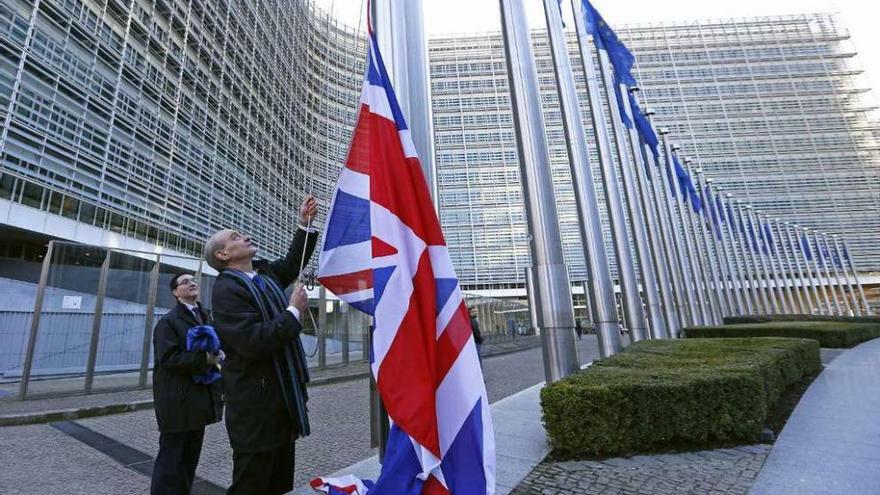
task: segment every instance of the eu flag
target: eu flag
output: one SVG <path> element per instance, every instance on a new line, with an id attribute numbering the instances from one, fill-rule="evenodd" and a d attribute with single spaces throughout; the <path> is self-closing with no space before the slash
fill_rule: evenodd
<path id="1" fill-rule="evenodd" d="M 720 241 L 721 237 L 721 228 L 720 224 L 721 220 L 719 217 L 719 209 L 716 202 L 713 201 L 711 192 L 711 188 L 707 185 L 704 189 L 704 197 L 706 204 L 705 210 L 707 210 L 714 226 L 716 236 Z"/>
<path id="2" fill-rule="evenodd" d="M 634 126 L 632 121 L 626 111 L 620 86 L 616 76 L 614 78 L 614 88 L 615 97 L 622 123 L 631 130 Z"/>
<path id="3" fill-rule="evenodd" d="M 616 34 L 588 0 L 582 0 L 583 13 L 587 31 L 592 35 L 597 49 L 605 50 L 613 67 L 617 82 L 634 87 L 637 83 L 631 73 L 635 58 L 625 45 L 620 41 Z"/>
<path id="4" fill-rule="evenodd" d="M 676 155 L 674 153 L 672 157 L 676 175 L 680 189 L 685 201 L 689 200 L 694 211 L 699 212 L 702 208 L 702 204 L 690 176 L 680 163 Z"/>
<path id="5" fill-rule="evenodd" d="M 633 93 L 629 93 L 629 97 L 630 105 L 635 123 L 635 126 L 640 136 L 644 142 L 650 149 L 656 163 L 660 164 L 659 151 L 659 140 L 651 124 L 642 112 Z"/>
<path id="6" fill-rule="evenodd" d="M 722 202 L 720 194 L 719 195 L 715 197 L 715 202 L 716 210 L 718 213 L 719 218 L 722 223 L 726 223 L 724 212 L 724 209 L 722 205 Z"/>
<path id="7" fill-rule="evenodd" d="M 813 259 L 809 241 L 806 237 L 806 235 L 801 235 L 801 249 L 805 255 L 807 260 L 811 260 Z"/>

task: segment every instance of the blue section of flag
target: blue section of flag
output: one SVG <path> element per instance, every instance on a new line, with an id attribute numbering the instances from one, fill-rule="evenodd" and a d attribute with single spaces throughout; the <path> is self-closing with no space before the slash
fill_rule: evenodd
<path id="1" fill-rule="evenodd" d="M 390 429 L 389 435 L 387 440 L 384 460 L 379 478 L 377 479 L 371 492 L 379 494 L 420 495 L 425 482 L 417 477 L 421 472 L 421 466 L 411 441 L 407 435 L 394 423 Z"/>
<path id="2" fill-rule="evenodd" d="M 447 477 L 449 492 L 456 495 L 486 495 L 486 480 L 480 454 L 483 448 L 482 401 L 478 400 L 459 431 L 441 463 L 442 470 Z"/>
<path id="3" fill-rule="evenodd" d="M 327 223 L 327 230 L 325 234 L 324 250 L 329 250 L 341 246 L 369 241 L 371 237 L 370 210 L 368 200 L 347 193 L 341 190 L 337 190 L 335 203 L 330 218 Z"/>
<path id="4" fill-rule="evenodd" d="M 446 303 L 458 285 L 458 280 L 453 278 L 435 278 L 436 292 L 436 309 L 438 313 L 443 309 Z"/>
<path id="5" fill-rule="evenodd" d="M 374 288 L 373 286 L 374 295 L 373 299 L 377 304 L 381 299 L 388 281 L 395 270 L 396 266 L 384 267 L 373 269 L 373 280 Z"/>
<path id="6" fill-rule="evenodd" d="M 616 34 L 588 0 L 582 0 L 582 7 L 587 31 L 592 35 L 597 48 L 606 51 L 613 67 L 616 80 L 628 86 L 635 86 L 636 82 L 632 74 L 632 68 L 636 59 L 625 45 L 620 41 Z"/>
<path id="7" fill-rule="evenodd" d="M 633 123 L 628 114 L 626 110 L 620 86 L 615 75 L 614 80 L 614 89 L 615 97 L 621 119 L 621 120 L 626 127 L 630 129 L 634 127 Z"/>
<path id="8" fill-rule="evenodd" d="M 352 302 L 349 303 L 351 306 L 367 314 L 372 315 L 374 314 L 374 298 Z"/>

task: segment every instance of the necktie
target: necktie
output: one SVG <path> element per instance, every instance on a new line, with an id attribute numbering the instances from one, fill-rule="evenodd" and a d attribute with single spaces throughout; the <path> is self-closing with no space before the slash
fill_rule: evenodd
<path id="1" fill-rule="evenodd" d="M 203 320 L 200 312 L 198 307 L 196 306 L 191 309 L 191 311 L 198 325 L 203 325 Z"/>

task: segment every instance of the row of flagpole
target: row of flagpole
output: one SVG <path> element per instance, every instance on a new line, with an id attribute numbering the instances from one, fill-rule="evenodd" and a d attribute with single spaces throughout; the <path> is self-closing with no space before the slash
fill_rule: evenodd
<path id="1" fill-rule="evenodd" d="M 627 328 L 633 341 L 679 336 L 683 327 L 720 324 L 725 316 L 767 314 L 868 315 L 870 311 L 844 239 L 773 218 L 723 190 L 674 144 L 667 129 L 654 130 L 651 111 L 640 110 L 637 84 L 631 73 L 633 57 L 588 0 L 571 0 L 592 125 L 585 129 L 562 23 L 562 0 L 544 0 L 545 13 L 589 280 L 586 292 L 603 357 L 621 349 L 621 324 Z M 533 302 L 545 344 L 545 356 L 558 358 L 556 363 L 545 364 L 548 380 L 569 374 L 577 362 L 569 337 L 572 321 L 561 315 L 572 314 L 568 275 L 560 272 L 562 247 L 540 109 L 535 67 L 528 28 L 522 16 L 521 0 L 500 0 L 520 154 L 531 238 Z M 601 180 L 622 297 L 622 323 L 618 317 L 587 144 L 588 131 L 596 144 Z"/>

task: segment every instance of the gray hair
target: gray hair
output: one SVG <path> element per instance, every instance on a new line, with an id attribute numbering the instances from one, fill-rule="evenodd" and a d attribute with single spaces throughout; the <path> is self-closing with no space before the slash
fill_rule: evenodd
<path id="1" fill-rule="evenodd" d="M 226 242 L 224 236 L 231 230 L 227 229 L 219 231 L 209 238 L 205 245 L 205 251 L 204 256 L 208 265 L 219 272 L 226 267 L 226 261 L 220 259 L 216 257 L 216 252 L 225 249 Z"/>

